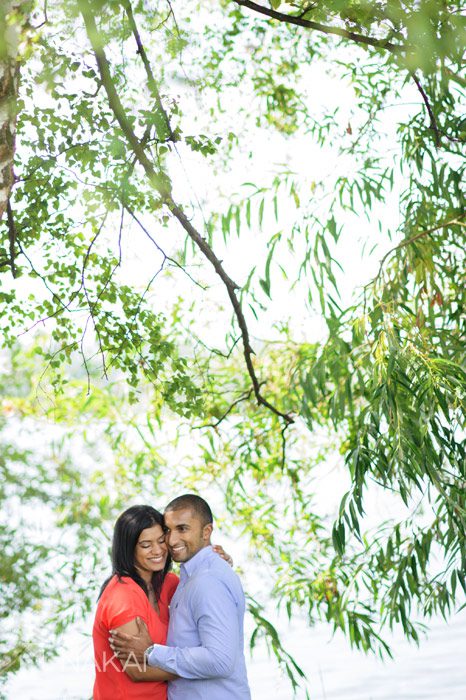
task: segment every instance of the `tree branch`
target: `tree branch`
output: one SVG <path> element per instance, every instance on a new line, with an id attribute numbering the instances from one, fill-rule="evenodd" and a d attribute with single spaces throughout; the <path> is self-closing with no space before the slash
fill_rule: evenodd
<path id="1" fill-rule="evenodd" d="M 191 223 L 181 207 L 172 199 L 170 182 L 163 172 L 155 168 L 153 162 L 149 159 L 143 146 L 134 132 L 118 94 L 111 74 L 110 67 L 89 1 L 81 0 L 80 7 L 86 29 L 96 60 L 103 86 L 106 92 L 110 107 L 138 161 L 143 168 L 151 184 L 161 197 L 162 201 L 181 225 L 191 239 L 209 261 L 225 285 L 242 335 L 246 366 L 253 385 L 254 393 L 257 403 L 264 406 L 287 423 L 294 423 L 294 418 L 290 415 L 280 411 L 262 396 L 259 382 L 256 375 L 252 361 L 253 352 L 246 322 L 236 291 L 240 288 L 229 276 L 224 269 L 222 263 L 207 242 Z"/>
<path id="2" fill-rule="evenodd" d="M 8 200 L 7 205 L 8 239 L 9 237 L 9 248 L 10 256 L 9 261 L 12 274 L 13 278 L 16 278 L 16 270 L 15 259 L 16 255 L 15 250 L 15 245 L 17 237 L 17 233 L 12 209 L 10 200 Z"/>
<path id="3" fill-rule="evenodd" d="M 157 83 L 154 76 L 150 63 L 143 45 L 141 38 L 134 16 L 130 1 L 124 3 L 124 6 L 132 32 L 138 48 L 138 53 L 141 57 L 146 72 L 147 78 L 148 86 L 156 102 L 157 109 L 163 121 L 163 129 L 157 129 L 158 135 L 161 140 L 170 140 L 175 142 L 177 139 L 171 128 L 169 118 L 164 108 L 161 98 Z"/>
<path id="4" fill-rule="evenodd" d="M 241 288 L 226 274 L 221 262 L 216 256 L 205 240 L 193 226 L 181 208 L 171 200 L 169 207 L 172 212 L 181 224 L 190 237 L 197 245 L 211 263 L 226 287 L 237 321 L 242 336 L 244 356 L 247 368 L 249 374 L 253 385 L 255 397 L 258 403 L 266 407 L 278 416 L 282 418 L 288 423 L 293 423 L 294 419 L 289 415 L 278 410 L 261 395 L 259 382 L 256 376 L 252 360 L 252 355 L 255 354 L 251 346 L 249 332 L 245 318 L 236 291 Z"/>
<path id="5" fill-rule="evenodd" d="M 415 72 L 410 72 L 410 74 L 417 87 L 418 90 L 423 100 L 429 116 L 430 120 L 430 127 L 433 131 L 435 135 L 435 139 L 436 147 L 439 148 L 441 141 L 440 137 L 440 133 L 434 113 L 430 104 L 429 98 L 424 90 L 420 81 Z"/>
<path id="6" fill-rule="evenodd" d="M 305 19 L 301 16 L 285 14 L 271 8 L 265 7 L 250 0 L 232 0 L 237 4 L 248 8 L 258 13 L 279 21 L 317 31 L 329 35 L 335 35 L 349 40 L 355 43 L 374 47 L 387 50 L 395 54 L 408 51 L 410 47 L 405 44 L 394 44 L 386 39 L 379 39 L 363 35 L 338 27 L 329 26 L 312 20 Z"/>

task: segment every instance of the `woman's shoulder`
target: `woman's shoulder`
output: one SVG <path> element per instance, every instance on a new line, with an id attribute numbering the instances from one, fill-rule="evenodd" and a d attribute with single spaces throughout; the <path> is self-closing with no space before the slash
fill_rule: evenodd
<path id="1" fill-rule="evenodd" d="M 121 576 L 113 575 L 102 593 L 101 598 L 104 601 L 110 598 L 114 599 L 117 598 L 135 597 L 137 598 L 141 596 L 145 598 L 144 592 L 138 584 L 129 576 Z"/>
<path id="2" fill-rule="evenodd" d="M 147 597 L 144 592 L 132 578 L 128 577 L 123 577 L 113 576 L 110 580 L 103 592 L 99 600 L 96 613 L 96 622 L 102 623 L 105 629 L 114 628 L 126 623 L 138 616 L 146 619 L 148 612 L 149 602 Z"/>
<path id="3" fill-rule="evenodd" d="M 129 577 L 121 577 L 113 576 L 104 590 L 98 605 L 98 615 L 107 622 L 107 627 L 114 627 L 124 623 L 136 616 L 142 617 L 146 622 L 156 614 L 150 604 L 147 596 L 138 584 Z M 158 618 L 164 622 L 168 623 L 168 609 L 179 582 L 179 578 L 176 574 L 168 573 L 164 579 L 160 593 Z M 130 612 L 131 616 L 126 619 Z"/>
<path id="4" fill-rule="evenodd" d="M 104 592 L 113 588 L 117 588 L 120 586 L 131 586 L 129 587 L 137 586 L 136 582 L 129 576 L 119 576 L 115 574 L 109 579 L 104 591 Z"/>

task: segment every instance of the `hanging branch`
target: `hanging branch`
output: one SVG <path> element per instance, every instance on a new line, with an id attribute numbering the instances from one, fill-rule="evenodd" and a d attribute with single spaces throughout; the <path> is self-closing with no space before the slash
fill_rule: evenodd
<path id="1" fill-rule="evenodd" d="M 427 95 L 420 81 L 415 72 L 410 72 L 411 77 L 415 83 L 424 103 L 429 116 L 430 122 L 430 127 L 433 131 L 435 136 L 435 143 L 437 148 L 439 148 L 441 140 L 440 135 L 440 131 L 438 127 L 436 119 L 431 105 Z"/>
<path id="2" fill-rule="evenodd" d="M 463 223 L 465 216 L 463 215 L 436 225 L 425 230 L 421 231 L 410 237 L 404 239 L 398 244 L 385 253 L 380 262 L 378 272 L 376 276 L 367 286 L 369 286 L 375 282 L 380 278 L 386 260 L 395 252 L 435 232 L 454 225 L 464 226 L 466 224 Z"/>
<path id="3" fill-rule="evenodd" d="M 302 15 L 290 15 L 259 4 L 250 0 L 233 0 L 236 4 L 247 8 L 273 19 L 290 24 L 321 32 L 330 35 L 335 35 L 349 40 L 355 43 L 387 50 L 388 51 L 395 54 L 408 51 L 410 46 L 404 44 L 394 44 L 386 39 L 379 39 L 363 35 L 338 27 L 329 26 L 312 20 L 304 19 Z"/>
<path id="4" fill-rule="evenodd" d="M 229 276 L 223 267 L 222 263 L 204 238 L 191 223 L 181 207 L 173 200 L 170 183 L 167 177 L 160 169 L 156 169 L 153 162 L 148 156 L 145 149 L 134 132 L 118 94 L 111 74 L 110 67 L 92 11 L 89 0 L 82 0 L 79 5 L 86 29 L 96 60 L 102 83 L 107 95 L 109 105 L 137 160 L 143 168 L 148 178 L 150 183 L 159 194 L 162 201 L 181 225 L 190 238 L 207 258 L 226 287 L 242 336 L 245 362 L 253 387 L 254 395 L 258 404 L 262 405 L 289 424 L 294 423 L 294 418 L 290 415 L 279 410 L 263 397 L 260 390 L 260 384 L 255 372 L 252 360 L 253 350 L 251 346 L 248 328 L 236 291 L 241 288 Z"/>

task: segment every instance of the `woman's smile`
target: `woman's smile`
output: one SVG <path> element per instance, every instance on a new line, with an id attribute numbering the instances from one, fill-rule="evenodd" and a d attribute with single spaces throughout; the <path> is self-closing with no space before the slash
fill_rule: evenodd
<path id="1" fill-rule="evenodd" d="M 166 558 L 166 556 L 152 556 L 154 557 L 149 557 L 147 558 L 149 562 L 150 561 L 156 563 L 164 562 Z"/>
<path id="2" fill-rule="evenodd" d="M 134 562 L 137 570 L 142 578 L 150 580 L 152 572 L 163 570 L 167 559 L 168 551 L 165 541 L 165 535 L 162 529 L 158 524 L 141 531 L 135 550 Z"/>

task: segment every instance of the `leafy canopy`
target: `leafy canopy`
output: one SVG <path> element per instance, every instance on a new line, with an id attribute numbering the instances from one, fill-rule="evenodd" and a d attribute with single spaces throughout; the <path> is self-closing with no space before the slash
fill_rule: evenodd
<path id="1" fill-rule="evenodd" d="M 19 33 L 20 88 L 13 98 L 16 115 L 15 183 L 0 228 L 1 317 L 7 369 L 2 378 L 2 502 L 46 509 L 53 525 L 72 539 L 72 555 L 64 560 L 60 545 L 27 536 L 28 509 L 14 522 L 5 517 L 0 524 L 2 541 L 1 577 L 7 591 L 2 618 L 39 608 L 59 632 L 91 607 L 102 569 L 101 552 L 116 513 L 141 494 L 170 494 L 177 486 L 220 493 L 230 522 L 250 542 L 252 558 L 271 572 L 269 592 L 290 616 L 302 608 L 311 622 L 324 618 L 361 650 L 389 653 L 382 631 L 399 623 L 407 637 L 419 639 L 419 619 L 456 609 L 465 590 L 464 301 L 465 218 L 462 185 L 465 127 L 461 115 L 464 80 L 460 73 L 464 32 L 460 2 L 380 2 L 258 3 L 241 0 L 215 3 L 52 0 L 46 4 L 12 3 L 6 19 Z M 250 598 L 257 632 L 262 633 L 296 685 L 302 672 L 284 651 L 258 600 Z M 317 476 L 337 463 L 342 474 L 339 510 L 332 514 L 321 508 Z M 367 230 L 367 276 L 350 295 L 345 277 L 353 265 L 344 253 Z M 330 165 L 296 167 L 267 157 L 269 149 L 307 149 L 309 143 Z M 370 522 L 364 514 L 376 494 L 391 499 L 395 515 L 387 522 Z M 6 671 L 16 668 L 27 646 L 22 632 L 3 641 Z M 20 444 L 21 431 L 46 436 L 41 453 Z M 297 316 L 318 313 L 322 323 L 298 332 Z M 296 301 L 283 317 L 277 305 L 283 298 Z M 14 60 L 3 35 L 1 61 Z M 105 469 L 91 458 L 98 442 Z M 31 573 L 26 582 L 17 572 L 25 566 Z M 369 271 L 374 256 L 380 263 L 374 276 Z M 264 173 L 255 163 L 270 162 Z"/>

